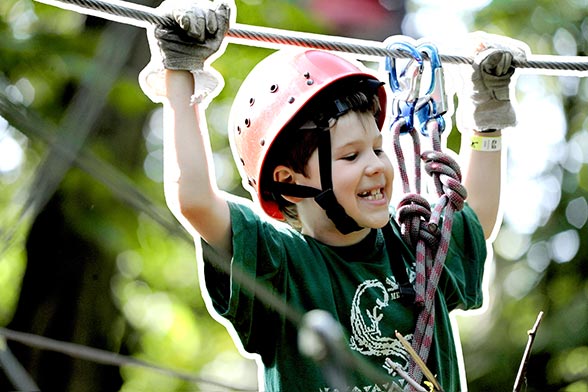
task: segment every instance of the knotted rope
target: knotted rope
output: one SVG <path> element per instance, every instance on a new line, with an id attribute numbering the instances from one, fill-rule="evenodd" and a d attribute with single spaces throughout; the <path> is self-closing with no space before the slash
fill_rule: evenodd
<path id="1" fill-rule="evenodd" d="M 244 41 L 250 44 L 255 41 L 260 46 L 279 47 L 285 45 L 296 46 L 364 55 L 370 57 L 382 57 L 409 58 L 407 54 L 397 50 L 387 49 L 383 43 L 376 41 L 362 40 L 315 34 L 311 34 L 239 24 L 237 23 L 228 31 L 227 36 L 235 42 Z M 89 14 L 123 23 L 132 24 L 145 27 L 150 24 L 168 25 L 175 23 L 171 17 L 159 14 L 156 9 L 122 1 L 90 0 L 36 0 L 36 1 L 64 8 L 70 9 L 83 14 Z M 563 60 L 557 56 L 534 56 L 535 60 L 515 60 L 513 65 L 517 68 L 538 69 L 556 71 L 588 71 L 588 61 L 583 57 L 567 57 Z M 445 63 L 460 64 L 471 64 L 474 59 L 468 56 L 439 54 L 441 61 Z M 583 73 L 576 76 L 588 76 L 588 73 Z"/>
<path id="2" fill-rule="evenodd" d="M 422 308 L 419 314 L 413 339 L 412 346 L 423 361 L 427 361 L 432 344 L 435 319 L 435 294 L 448 252 L 454 213 L 462 209 L 467 195 L 466 189 L 461 183 L 461 172 L 459 166 L 455 160 L 441 151 L 439 123 L 432 120 L 427 127 L 434 150 L 420 153 L 419 136 L 415 128 L 407 132 L 412 137 L 415 160 L 415 193 L 411 192 L 406 166 L 400 143 L 400 136 L 406 123 L 401 119 L 393 124 L 392 128 L 395 152 L 405 195 L 398 205 L 397 218 L 401 226 L 404 239 L 416 252 L 415 280 L 416 304 Z M 421 160 L 425 162 L 424 169 L 433 179 L 439 199 L 432 211 L 430 204 L 421 194 Z M 420 383 L 423 376 L 421 369 L 412 361 L 409 370 L 411 377 Z"/>

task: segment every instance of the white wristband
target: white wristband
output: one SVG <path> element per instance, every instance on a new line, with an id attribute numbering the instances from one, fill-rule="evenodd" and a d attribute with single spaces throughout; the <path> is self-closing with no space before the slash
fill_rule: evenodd
<path id="1" fill-rule="evenodd" d="M 476 135 L 472 135 L 470 146 L 472 150 L 479 151 L 491 152 L 496 151 L 501 151 L 501 136 L 485 137 Z"/>

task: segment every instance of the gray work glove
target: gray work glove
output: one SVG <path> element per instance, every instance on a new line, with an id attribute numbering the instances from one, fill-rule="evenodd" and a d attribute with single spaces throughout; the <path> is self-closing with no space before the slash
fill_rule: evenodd
<path id="1" fill-rule="evenodd" d="M 460 128 L 464 128 L 479 131 L 486 131 L 516 126 L 516 114 L 510 97 L 511 79 L 515 71 L 513 60 L 523 61 L 526 59 L 525 44 L 521 42 L 504 37 L 482 33 L 475 33 L 470 37 L 478 42 L 475 48 L 475 55 L 469 79 L 465 84 L 463 91 L 459 94 L 458 119 Z"/>
<path id="2" fill-rule="evenodd" d="M 204 0 L 187 4 L 187 7 L 175 8 L 171 11 L 171 16 L 178 24 L 172 27 L 160 26 L 155 27 L 154 35 L 161 50 L 164 68 L 175 70 L 187 70 L 191 71 L 202 70 L 205 61 L 220 48 L 223 39 L 229 29 L 230 7 L 224 3 L 219 4 Z"/>
<path id="3" fill-rule="evenodd" d="M 192 103 L 201 103 L 205 100 L 209 102 L 220 90 L 223 84 L 222 76 L 208 64 L 215 56 L 219 55 L 224 51 L 223 40 L 229 28 L 231 17 L 231 6 L 227 3 L 212 2 L 208 0 L 190 0 L 186 1 L 166 0 L 158 8 L 159 14 L 171 16 L 177 25 L 171 27 L 163 26 L 156 26 L 148 30 L 148 37 L 150 44 L 152 57 L 150 63 L 142 71 L 139 76 L 139 80 L 141 87 L 147 96 L 155 102 L 161 102 L 166 93 L 163 69 L 190 71 L 194 77 L 194 94 L 192 98 Z"/>

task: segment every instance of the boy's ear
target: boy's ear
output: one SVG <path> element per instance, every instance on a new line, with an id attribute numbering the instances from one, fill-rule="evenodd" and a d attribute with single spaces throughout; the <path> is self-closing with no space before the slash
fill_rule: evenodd
<path id="1" fill-rule="evenodd" d="M 296 183 L 295 176 L 296 178 L 296 173 L 292 169 L 288 167 L 283 165 L 279 165 L 274 169 L 273 176 L 274 181 L 279 182 L 294 184 Z M 291 203 L 296 203 L 301 202 L 302 198 L 284 195 L 281 195 L 284 199 Z"/>

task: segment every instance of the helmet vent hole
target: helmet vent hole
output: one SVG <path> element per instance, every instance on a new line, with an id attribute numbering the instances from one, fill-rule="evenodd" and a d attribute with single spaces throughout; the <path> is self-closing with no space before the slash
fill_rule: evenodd
<path id="1" fill-rule="evenodd" d="M 241 134 L 241 127 L 239 126 L 237 126 L 237 134 Z"/>
<path id="2" fill-rule="evenodd" d="M 265 145 L 265 139 L 262 138 L 260 141 L 260 145 L 263 146 Z"/>
<path id="3" fill-rule="evenodd" d="M 288 103 L 292 104 L 293 102 L 294 104 L 295 98 L 291 96 L 290 98 L 289 96 Z"/>
<path id="4" fill-rule="evenodd" d="M 251 97 L 253 98 L 250 98 L 249 102 L 250 106 L 253 106 L 255 102 L 255 98 Z"/>
<path id="5" fill-rule="evenodd" d="M 278 85 L 276 84 L 272 84 L 270 87 L 270 92 L 273 93 L 277 92 L 278 90 Z"/>
<path id="6" fill-rule="evenodd" d="M 243 166 L 245 166 L 245 162 L 243 158 L 240 157 L 240 161 Z"/>
<path id="7" fill-rule="evenodd" d="M 314 84 L 314 80 L 312 79 L 308 79 L 306 83 L 310 86 Z"/>
<path id="8" fill-rule="evenodd" d="M 245 122 L 245 126 L 248 127 L 250 127 L 251 124 L 251 120 L 248 118 L 246 118 L 244 122 Z"/>

